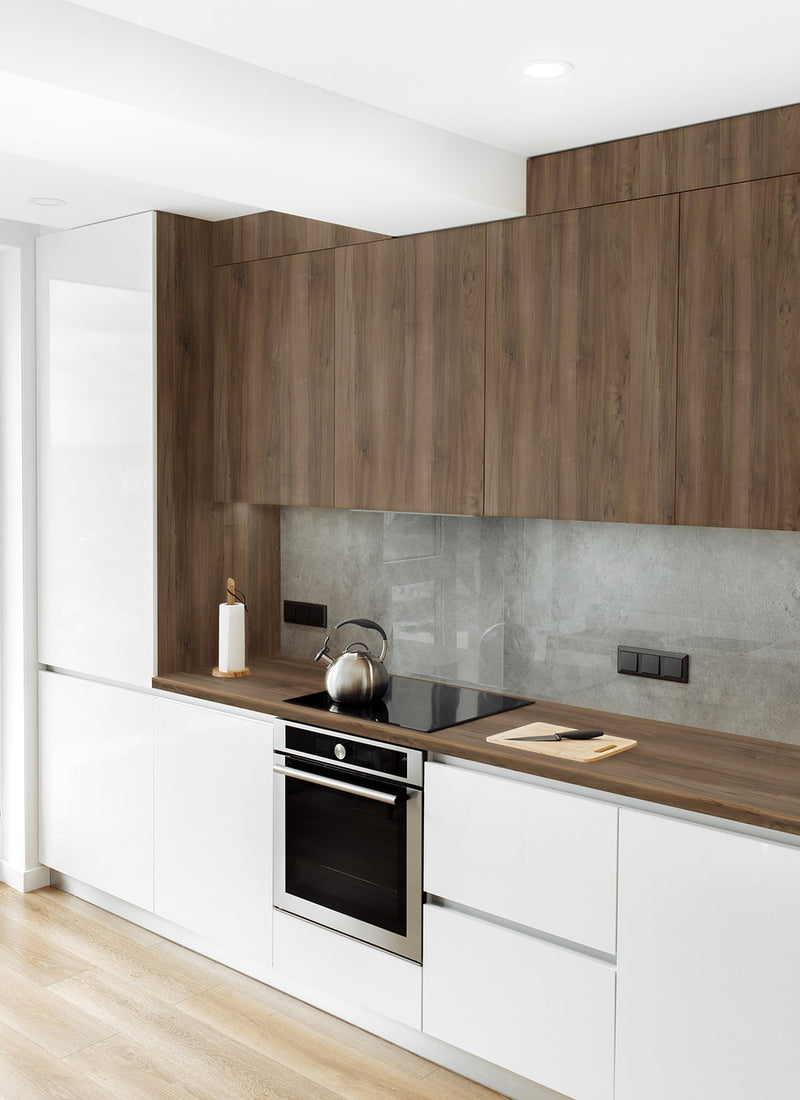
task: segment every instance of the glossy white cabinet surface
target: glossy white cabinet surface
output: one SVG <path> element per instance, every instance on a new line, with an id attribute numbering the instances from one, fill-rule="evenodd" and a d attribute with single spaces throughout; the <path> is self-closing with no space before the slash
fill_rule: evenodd
<path id="1" fill-rule="evenodd" d="M 422 968 L 413 962 L 300 918 L 276 910 L 274 918 L 274 970 L 300 980 L 318 992 L 362 1007 L 418 1030 L 421 1024 Z"/>
<path id="2" fill-rule="evenodd" d="M 615 977 L 613 965 L 455 911 L 426 904 L 424 912 L 423 1031 L 577 1100 L 612 1100 L 614 1063 L 614 1001 Z M 645 1092 L 637 1100 L 650 1100 Z"/>
<path id="3" fill-rule="evenodd" d="M 620 822 L 620 866 L 617 1063 L 617 1100 L 790 1100 L 800 1093 L 800 848 L 623 809 Z"/>
<path id="4" fill-rule="evenodd" d="M 37 241 L 37 324 L 39 471 L 39 656 L 42 663 L 115 681 L 148 686 L 155 671 L 154 316 L 154 214 L 148 213 L 39 237 Z"/>
<path id="5" fill-rule="evenodd" d="M 617 807 L 450 765 L 427 763 L 425 774 L 425 889 L 432 894 L 507 920 L 614 955 L 616 948 Z"/>
<path id="6" fill-rule="evenodd" d="M 160 698 L 155 700 L 155 913 L 263 964 L 271 962 L 272 889 L 272 724 Z"/>
<path id="7" fill-rule="evenodd" d="M 44 671 L 39 676 L 40 859 L 43 864 L 150 912 L 153 907 L 153 697 L 146 694 Z"/>

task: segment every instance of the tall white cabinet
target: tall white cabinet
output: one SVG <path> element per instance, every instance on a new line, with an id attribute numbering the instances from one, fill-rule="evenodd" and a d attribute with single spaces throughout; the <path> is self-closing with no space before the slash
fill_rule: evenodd
<path id="1" fill-rule="evenodd" d="M 155 213 L 148 213 L 39 237 L 37 241 L 37 320 L 39 480 L 39 656 L 41 663 L 107 680 L 148 687 L 155 672 L 155 352 L 154 347 Z"/>
<path id="2" fill-rule="evenodd" d="M 620 812 L 619 912 L 616 1100 L 753 1100 L 757 1097 L 778 1100 L 797 1096 L 800 1085 L 800 848 L 625 809 Z"/>

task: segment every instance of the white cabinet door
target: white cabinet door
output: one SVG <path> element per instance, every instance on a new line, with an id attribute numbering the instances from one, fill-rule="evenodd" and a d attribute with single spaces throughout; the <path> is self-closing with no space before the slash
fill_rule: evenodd
<path id="1" fill-rule="evenodd" d="M 272 880 L 272 725 L 267 721 L 246 718 L 160 698 L 156 700 L 155 782 L 155 913 L 204 936 L 227 949 L 261 964 L 271 962 Z"/>
<path id="2" fill-rule="evenodd" d="M 613 965 L 455 911 L 429 905 L 424 906 L 423 1029 L 427 1033 L 577 1100 L 611 1100 L 613 1093 L 615 975 Z M 637 1100 L 649 1099 L 649 1093 L 642 1093 Z"/>
<path id="3" fill-rule="evenodd" d="M 153 698 L 146 694 L 44 671 L 40 676 L 40 717 L 39 762 L 40 778 L 40 861 L 45 865 L 151 912 L 153 907 Z"/>
<path id="4" fill-rule="evenodd" d="M 124 683 L 148 686 L 155 671 L 154 510 L 154 215 L 149 213 L 40 237 L 37 241 L 37 338 L 39 429 L 39 654 L 42 663 Z"/>
<path id="5" fill-rule="evenodd" d="M 797 1096 L 800 1083 L 800 849 L 647 814 L 622 810 L 620 825 L 620 878 L 618 980 L 617 1100 L 753 1100 L 757 1097 L 781 1100 Z"/>
<path id="6" fill-rule="evenodd" d="M 617 808 L 611 805 L 544 789 L 516 780 L 495 777 L 450 765 L 425 764 L 425 889 L 433 894 L 540 931 L 614 955 L 615 951 L 616 917 Z"/>

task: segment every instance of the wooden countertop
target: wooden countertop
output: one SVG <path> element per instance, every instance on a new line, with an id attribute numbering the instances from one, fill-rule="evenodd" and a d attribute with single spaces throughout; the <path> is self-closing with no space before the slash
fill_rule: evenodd
<path id="1" fill-rule="evenodd" d="M 283 700 L 324 689 L 324 669 L 310 661 L 284 657 L 251 663 L 251 676 L 239 679 L 212 678 L 211 670 L 158 676 L 152 681 L 155 688 L 355 734 L 484 763 L 646 801 L 800 835 L 800 746 L 534 700 L 529 706 L 427 734 L 357 719 L 316 712 Z M 639 744 L 626 752 L 588 764 L 572 763 L 514 748 L 487 744 L 486 735 L 511 730 L 538 720 L 578 728 L 599 727 L 609 734 L 635 739 Z"/>

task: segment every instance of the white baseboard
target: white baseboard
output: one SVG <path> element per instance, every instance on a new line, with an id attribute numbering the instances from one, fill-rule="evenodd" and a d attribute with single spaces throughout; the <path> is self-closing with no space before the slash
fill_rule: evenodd
<path id="1" fill-rule="evenodd" d="M 22 893 L 33 891 L 50 885 L 50 868 L 40 865 L 30 868 L 19 868 L 6 861 L 0 861 L 0 881 Z"/>

